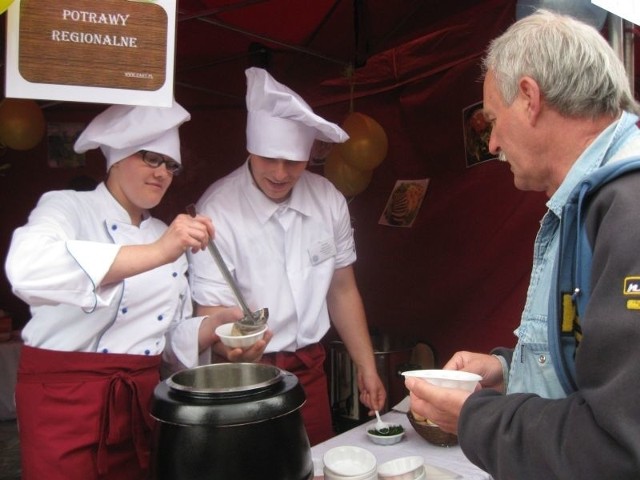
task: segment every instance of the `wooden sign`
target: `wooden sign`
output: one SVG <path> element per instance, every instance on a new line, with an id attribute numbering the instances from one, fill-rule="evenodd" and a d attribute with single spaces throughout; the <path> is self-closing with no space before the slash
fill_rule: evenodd
<path id="1" fill-rule="evenodd" d="M 175 1 L 91 0 L 16 0 L 9 9 L 7 35 L 7 76 L 6 93 L 7 97 L 169 106 L 173 97 L 173 76 L 175 33 Z"/>

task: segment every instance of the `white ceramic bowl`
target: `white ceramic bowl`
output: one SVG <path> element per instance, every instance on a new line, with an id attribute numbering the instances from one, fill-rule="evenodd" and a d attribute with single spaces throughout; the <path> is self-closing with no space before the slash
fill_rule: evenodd
<path id="1" fill-rule="evenodd" d="M 323 458 L 325 479 L 332 480 L 341 480 L 344 478 L 352 480 L 363 480 L 371 478 L 375 479 L 377 462 L 376 457 L 369 451 L 363 448 L 355 446 L 342 446 L 335 447 L 325 452 Z"/>
<path id="2" fill-rule="evenodd" d="M 376 444 L 381 445 L 392 445 L 397 443 L 401 441 L 405 433 L 404 430 L 398 434 L 392 435 L 383 435 L 369 432 L 369 430 L 375 430 L 375 426 L 367 431 L 367 436 L 369 440 Z"/>
<path id="3" fill-rule="evenodd" d="M 378 478 L 386 480 L 416 480 L 424 477 L 425 472 L 424 465 L 424 459 L 420 456 L 408 456 L 395 459 L 381 464 L 378 468 Z"/>
<path id="4" fill-rule="evenodd" d="M 348 476 L 339 475 L 324 467 L 321 479 L 322 478 L 325 480 L 378 480 L 378 475 L 375 469 L 367 474 L 359 475 L 346 475 Z"/>
<path id="5" fill-rule="evenodd" d="M 420 378 L 440 387 L 455 388 L 462 389 L 473 392 L 482 378 L 481 376 L 473 373 L 456 370 L 429 369 L 425 370 L 414 370 L 402 372 L 405 377 L 415 377 Z"/>
<path id="6" fill-rule="evenodd" d="M 251 334 L 239 336 L 231 335 L 231 330 L 233 326 L 233 323 L 226 323 L 219 326 L 215 329 L 215 333 L 219 336 L 223 344 L 231 348 L 248 348 L 260 339 L 262 339 L 267 328 L 266 326 L 261 330 Z"/>

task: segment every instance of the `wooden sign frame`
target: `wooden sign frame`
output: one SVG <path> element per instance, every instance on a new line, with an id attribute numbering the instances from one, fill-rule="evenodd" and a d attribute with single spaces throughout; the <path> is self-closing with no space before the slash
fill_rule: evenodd
<path id="1" fill-rule="evenodd" d="M 176 20 L 176 1 L 166 0 L 15 0 L 8 11 L 7 31 L 6 96 L 13 98 L 28 98 L 99 103 L 165 106 L 172 105 Z"/>

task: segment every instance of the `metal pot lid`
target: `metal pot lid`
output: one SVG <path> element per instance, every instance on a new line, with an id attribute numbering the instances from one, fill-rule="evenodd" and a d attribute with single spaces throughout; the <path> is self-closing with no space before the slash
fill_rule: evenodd
<path id="1" fill-rule="evenodd" d="M 176 373 L 166 380 L 167 385 L 173 390 L 189 396 L 210 398 L 253 394 L 261 392 L 282 381 L 285 372 L 275 366 L 255 363 L 220 363 L 197 367 Z"/>

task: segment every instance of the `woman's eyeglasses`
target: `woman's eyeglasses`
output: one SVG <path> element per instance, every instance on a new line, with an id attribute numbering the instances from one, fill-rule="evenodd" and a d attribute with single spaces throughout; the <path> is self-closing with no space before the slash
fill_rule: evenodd
<path id="1" fill-rule="evenodd" d="M 144 163 L 154 168 L 158 168 L 163 164 L 165 164 L 166 170 L 171 174 L 175 176 L 180 174 L 183 169 L 181 164 L 163 155 L 153 152 L 144 150 L 140 150 L 138 153 L 141 157 Z"/>

